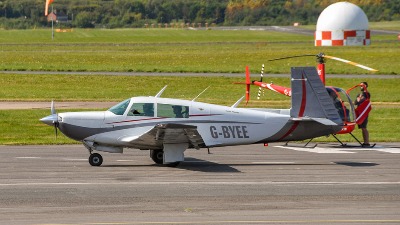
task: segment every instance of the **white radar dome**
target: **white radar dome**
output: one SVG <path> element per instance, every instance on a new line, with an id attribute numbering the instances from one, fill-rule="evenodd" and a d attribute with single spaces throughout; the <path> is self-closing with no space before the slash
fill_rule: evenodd
<path id="1" fill-rule="evenodd" d="M 346 2 L 338 2 L 329 6 L 323 10 L 318 19 L 315 34 L 315 46 L 354 46 L 369 45 L 371 41 L 370 36 L 370 30 L 368 30 L 368 18 L 361 8 L 352 3 Z"/>

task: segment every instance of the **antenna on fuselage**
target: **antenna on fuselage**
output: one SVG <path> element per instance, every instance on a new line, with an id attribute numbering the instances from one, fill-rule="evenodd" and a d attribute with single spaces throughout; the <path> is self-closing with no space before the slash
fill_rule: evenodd
<path id="1" fill-rule="evenodd" d="M 161 96 L 161 95 L 167 87 L 169 85 L 165 85 L 155 96 L 157 98 Z"/>
<path id="2" fill-rule="evenodd" d="M 194 101 L 202 94 L 211 86 L 209 86 L 203 90 L 200 94 L 195 97 L 192 101 Z"/>
<path id="3" fill-rule="evenodd" d="M 242 96 L 236 103 L 231 106 L 231 108 L 236 108 L 242 101 L 245 97 L 246 96 Z"/>

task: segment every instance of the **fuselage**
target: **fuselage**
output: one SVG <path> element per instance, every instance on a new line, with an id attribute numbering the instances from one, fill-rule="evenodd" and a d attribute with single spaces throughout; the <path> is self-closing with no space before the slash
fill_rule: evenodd
<path id="1" fill-rule="evenodd" d="M 230 107 L 184 100 L 164 98 L 160 97 L 166 86 L 153 97 L 135 97 L 124 100 L 106 111 L 57 113 L 52 102 L 51 109 L 51 115 L 41 119 L 41 121 L 58 129 L 67 136 L 83 143 L 90 153 L 89 162 L 92 166 L 99 166 L 103 163 L 101 155 L 92 151 L 99 151 L 115 153 L 123 153 L 123 148 L 134 148 L 144 150 L 150 150 L 150 158 L 157 164 L 176 166 L 180 162 L 184 161 L 184 151 L 189 148 L 199 149 L 220 146 L 244 145 L 259 143 L 298 141 L 338 133 L 343 126 L 343 119 L 320 79 L 314 67 L 291 67 L 291 109 L 262 109 L 236 108 L 240 101 Z M 250 94 L 247 89 L 245 98 Z M 342 107 L 346 114 L 345 107 Z M 247 80 L 246 85 L 250 85 Z"/>

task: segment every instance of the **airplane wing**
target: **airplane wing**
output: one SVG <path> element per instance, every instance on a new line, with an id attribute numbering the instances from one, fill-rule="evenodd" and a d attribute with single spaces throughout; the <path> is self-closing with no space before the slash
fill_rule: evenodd
<path id="1" fill-rule="evenodd" d="M 204 145 L 204 141 L 198 131 L 196 126 L 181 124 L 173 124 L 170 123 L 166 124 L 158 124 L 151 129 L 147 132 L 139 136 L 125 136 L 119 140 L 128 143 L 131 145 L 147 147 L 152 148 L 162 148 L 163 144 L 189 143 L 189 145 L 197 149 Z"/>

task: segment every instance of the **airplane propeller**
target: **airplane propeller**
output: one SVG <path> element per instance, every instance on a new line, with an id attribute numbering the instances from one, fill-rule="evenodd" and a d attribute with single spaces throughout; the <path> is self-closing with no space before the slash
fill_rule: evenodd
<path id="1" fill-rule="evenodd" d="M 59 122 L 58 119 L 58 115 L 55 109 L 54 105 L 54 101 L 52 101 L 51 104 L 51 115 L 48 116 L 41 119 L 39 120 L 42 122 L 48 125 L 54 126 L 55 130 L 55 133 L 57 139 L 58 133 Z"/>
<path id="2" fill-rule="evenodd" d="M 340 58 L 332 56 L 326 55 L 324 53 L 320 53 L 316 55 L 310 54 L 298 55 L 285 57 L 272 59 L 266 61 L 275 61 L 280 60 L 293 58 L 304 57 L 312 56 L 316 57 L 318 63 L 325 63 L 326 58 L 331 59 L 349 64 L 369 71 L 375 72 L 379 71 L 378 70 L 362 65 L 358 63 L 347 60 Z"/>

